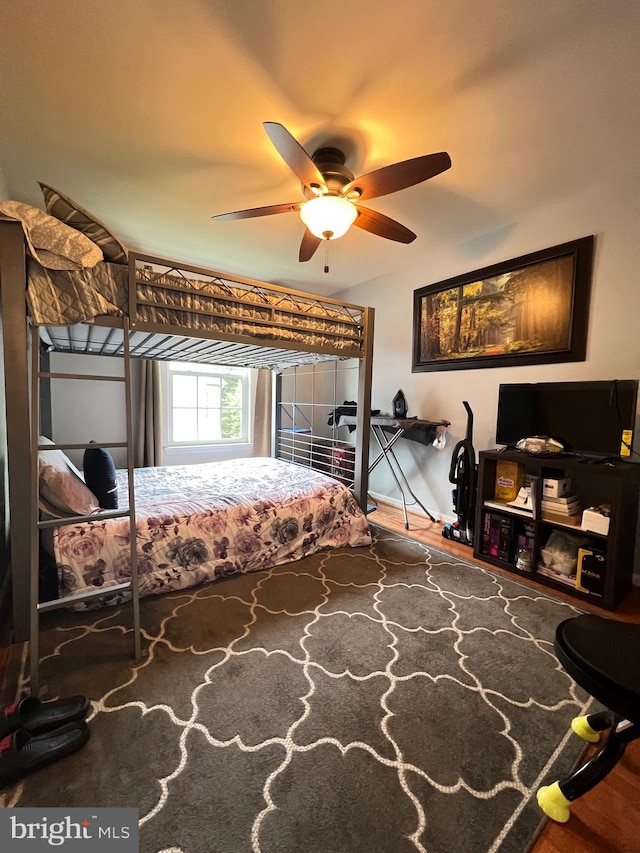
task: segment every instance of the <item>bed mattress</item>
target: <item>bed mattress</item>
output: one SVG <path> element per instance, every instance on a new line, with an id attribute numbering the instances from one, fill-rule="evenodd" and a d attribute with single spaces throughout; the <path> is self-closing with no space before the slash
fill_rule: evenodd
<path id="1" fill-rule="evenodd" d="M 280 460 L 261 457 L 195 465 L 135 469 L 137 547 L 140 596 L 193 587 L 204 582 L 287 563 L 327 548 L 368 545 L 372 542 L 368 522 L 350 491 L 341 483 L 321 473 Z M 74 605 L 78 610 L 122 602 L 130 598 L 130 591 L 108 593 L 109 585 L 120 584 L 130 578 L 130 530 L 128 517 L 59 527 L 54 530 L 54 552 L 57 565 L 60 597 L 104 587 L 107 596 Z M 118 473 L 119 506 L 128 506 L 126 470 Z"/>
<path id="2" fill-rule="evenodd" d="M 240 336 L 265 342 L 282 340 L 309 348 L 358 353 L 362 343 L 361 313 L 311 295 L 290 295 L 260 284 L 242 286 L 218 277 L 211 277 L 207 280 L 154 272 L 135 267 L 135 317 L 129 316 L 132 322 L 166 328 L 170 335 L 181 329 L 191 334 L 201 333 Z M 69 327 L 101 317 L 122 317 L 129 314 L 129 267 L 106 262 L 78 270 L 53 270 L 44 268 L 34 258 L 28 258 L 27 300 L 30 317 L 39 325 Z"/>

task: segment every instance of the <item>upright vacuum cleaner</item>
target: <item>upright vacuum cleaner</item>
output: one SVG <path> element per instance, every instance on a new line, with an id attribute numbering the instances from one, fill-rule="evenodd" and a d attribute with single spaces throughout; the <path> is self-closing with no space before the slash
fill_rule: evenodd
<path id="1" fill-rule="evenodd" d="M 442 531 L 443 538 L 457 541 L 472 546 L 473 542 L 476 496 L 476 464 L 475 453 L 472 441 L 473 435 L 473 413 L 467 401 L 462 401 L 467 413 L 467 425 L 465 438 L 457 443 L 453 451 L 449 475 L 449 480 L 455 487 L 452 491 L 452 497 L 457 521 L 452 524 L 446 524 Z"/>

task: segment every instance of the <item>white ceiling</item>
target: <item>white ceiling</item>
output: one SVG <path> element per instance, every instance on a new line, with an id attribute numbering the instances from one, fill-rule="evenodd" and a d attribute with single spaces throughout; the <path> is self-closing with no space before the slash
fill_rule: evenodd
<path id="1" fill-rule="evenodd" d="M 458 245 L 521 220 L 531 209 L 549 206 L 592 188 L 595 183 L 620 179 L 637 164 L 639 80 L 640 4 L 635 0 L 404 0 L 384 4 L 369 0 L 156 0 L 3 0 L 0 11 L 0 164 L 10 196 L 42 207 L 38 179 L 63 191 L 103 220 L 129 247 L 246 276 L 328 293 L 395 271 L 448 245 Z M 430 181 L 367 203 L 418 233 L 411 246 L 390 242 L 355 228 L 330 246 L 330 274 L 323 275 L 324 251 L 303 265 L 297 259 L 303 227 L 295 213 L 225 223 L 211 221 L 212 214 L 302 199 L 299 182 L 281 160 L 261 126 L 263 121 L 281 121 L 310 153 L 322 145 L 341 142 L 355 175 L 404 159 L 443 150 L 452 156 L 452 169 Z"/>

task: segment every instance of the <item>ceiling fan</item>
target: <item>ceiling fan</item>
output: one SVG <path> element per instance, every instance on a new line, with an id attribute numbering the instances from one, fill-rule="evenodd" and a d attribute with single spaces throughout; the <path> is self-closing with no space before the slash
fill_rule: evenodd
<path id="1" fill-rule="evenodd" d="M 373 234 L 401 243 L 411 243 L 417 235 L 394 220 L 378 212 L 362 206 L 358 202 L 389 194 L 414 185 L 440 174 L 451 167 L 451 159 L 446 152 L 435 153 L 410 159 L 381 168 L 356 178 L 346 166 L 344 153 L 335 147 L 319 148 L 311 157 L 281 123 L 265 122 L 263 126 L 275 148 L 285 162 L 302 183 L 302 193 L 308 201 L 279 204 L 214 215 L 215 220 L 231 220 L 257 217 L 289 212 L 299 212 L 305 228 L 299 254 L 300 262 L 308 261 L 312 257 L 322 240 L 332 240 L 343 236 L 353 224 Z"/>

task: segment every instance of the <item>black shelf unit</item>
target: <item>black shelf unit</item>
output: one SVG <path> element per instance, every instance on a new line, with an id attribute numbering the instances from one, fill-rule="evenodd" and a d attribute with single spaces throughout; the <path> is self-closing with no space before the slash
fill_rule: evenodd
<path id="1" fill-rule="evenodd" d="M 489 450 L 479 452 L 474 557 L 520 576 L 528 577 L 552 589 L 559 590 L 609 610 L 614 610 L 631 589 L 640 485 L 640 464 L 624 460 L 603 461 L 566 454 L 539 455 L 513 450 Z M 540 552 L 553 530 L 566 530 L 588 539 L 588 544 L 605 554 L 605 577 L 603 595 L 596 595 L 579 591 L 574 584 L 558 581 L 536 571 L 541 559 Z M 607 503 L 612 507 L 608 535 L 603 535 L 573 526 L 542 520 L 540 503 L 543 479 L 549 477 L 570 477 L 572 483 L 571 492 L 577 494 L 583 508 Z M 518 462 L 526 474 L 538 478 L 533 516 L 516 513 L 507 507 L 496 507 L 494 500 L 496 475 L 496 466 L 499 461 Z M 505 520 L 502 556 L 496 556 L 486 552 L 483 542 L 484 524 L 487 512 Z M 526 524 L 534 537 L 533 570 L 525 572 L 515 568 L 515 552 L 517 536 L 525 529 Z M 509 529 L 512 538 L 507 542 Z"/>

